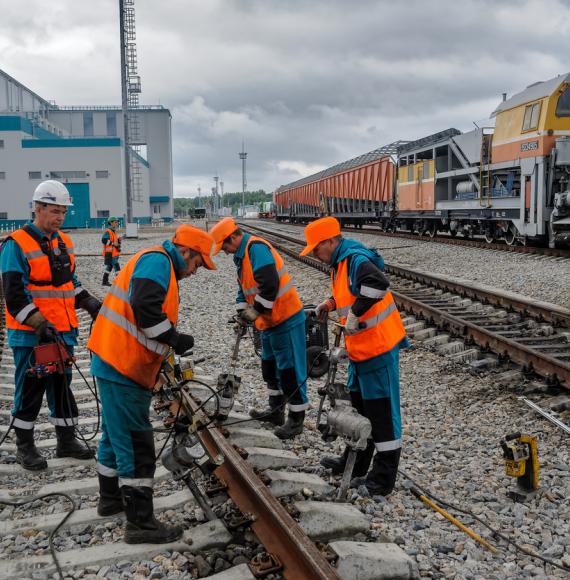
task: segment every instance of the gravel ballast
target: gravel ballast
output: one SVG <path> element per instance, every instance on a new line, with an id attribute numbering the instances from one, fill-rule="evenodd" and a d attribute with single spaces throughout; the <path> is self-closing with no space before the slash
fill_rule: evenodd
<path id="1" fill-rule="evenodd" d="M 438 497 L 473 512 L 523 546 L 570 567 L 570 451 L 566 435 L 519 403 L 514 390 L 497 386 L 492 375 L 475 376 L 467 369 L 418 345 L 401 353 L 401 387 L 404 439 L 401 470 Z M 356 489 L 350 499 L 368 517 L 370 528 L 363 540 L 391 540 L 415 560 L 422 576 L 437 578 L 565 578 L 568 574 L 522 554 L 494 536 L 470 516 L 451 513 L 500 550 L 493 555 L 413 496 L 408 489 L 412 483 L 400 474 L 395 492 L 386 498 L 363 497 Z M 385 248 L 411 244 L 415 247 L 383 251 L 386 261 L 493 285 L 569 307 L 570 303 L 567 290 L 570 268 L 566 263 L 474 249 L 386 238 L 372 244 L 370 236 L 354 236 L 367 244 Z M 233 314 L 237 287 L 232 257 L 221 255 L 215 258 L 219 271 L 198 270 L 197 275 L 181 282 L 179 330 L 190 332 L 195 338 L 194 358 L 206 358 L 199 366 L 211 377 L 228 370 L 234 335 L 227 321 Z M 188 563 L 205 574 L 224 569 L 227 561 L 238 565 L 251 556 L 253 548 L 231 547 L 207 558 L 171 553 L 149 561 L 78 572 L 74 577 L 121 577 L 125 572 L 159 578 L 192 578 Z M 515 484 L 515 480 L 506 476 L 499 443 L 506 434 L 518 430 L 538 436 L 541 467 L 541 492 L 528 504 L 516 504 L 505 495 Z M 336 482 L 318 463 L 323 454 L 337 453 L 343 448 L 340 439 L 332 444 L 323 442 L 315 426 L 320 381 L 309 381 L 311 407 L 303 434 L 283 446 L 301 456 L 302 466 L 289 469 L 321 475 L 332 484 Z M 257 357 L 249 340 L 243 342 L 237 372 L 243 378 L 239 398 L 245 409 L 266 404 L 266 394 Z M 327 277 L 304 265 L 285 259 L 303 302 L 316 304 L 331 294 Z M 115 524 L 84 529 L 81 534 L 62 533 L 58 543 L 69 548 L 119 536 Z M 102 297 L 102 258 L 78 258 L 78 275 L 85 285 Z M 77 254 L 100 252 L 100 233 L 72 233 Z M 123 251 L 135 251 L 168 238 L 171 234 L 151 231 L 138 240 L 125 240 Z M 32 539 L 5 538 L 0 548 L 19 546 L 18 552 L 32 550 L 30 543 L 45 543 L 46 537 L 42 532 Z M 193 521 L 194 511 L 186 509 L 183 513 L 167 515 L 181 523 Z M 38 479 L 38 487 L 61 479 L 64 473 L 49 473 Z M 70 469 L 69 477 L 88 477 L 92 472 L 92 467 Z M 156 487 L 159 494 L 180 485 L 167 480 Z M 80 498 L 86 507 L 95 505 L 96 494 Z M 24 484 L 25 476 L 16 478 L 14 485 Z M 31 517 L 18 509 L 16 517 Z"/>

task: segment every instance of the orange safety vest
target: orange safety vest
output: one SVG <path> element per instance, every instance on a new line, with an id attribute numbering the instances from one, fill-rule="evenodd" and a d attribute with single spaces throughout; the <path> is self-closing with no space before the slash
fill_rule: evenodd
<path id="1" fill-rule="evenodd" d="M 282 259 L 278 252 L 267 241 L 252 235 L 247 242 L 241 268 L 241 277 L 239 281 L 243 293 L 248 304 L 253 305 L 255 298 L 258 293 L 258 286 L 255 280 L 248 250 L 251 243 L 255 241 L 260 241 L 268 246 L 275 261 L 279 279 L 279 287 L 277 296 L 270 312 L 260 315 L 255 322 L 256 329 L 262 330 L 276 326 L 301 310 L 303 306 Z"/>
<path id="2" fill-rule="evenodd" d="M 119 237 L 117 233 L 108 227 L 105 232 L 109 234 L 109 244 L 105 244 L 103 247 L 103 253 L 102 251 L 103 257 L 110 252 L 112 257 L 116 257 L 120 255 L 120 250 L 116 247 L 119 243 Z"/>
<path id="3" fill-rule="evenodd" d="M 177 324 L 179 302 L 178 285 L 173 264 L 167 253 L 160 245 L 140 251 L 131 258 L 117 276 L 107 294 L 93 327 L 87 347 L 118 372 L 140 385 L 150 389 L 154 387 L 162 363 L 169 351 L 169 346 L 146 336 L 138 326 L 128 296 L 131 278 L 137 262 L 143 255 L 153 252 L 164 253 L 170 260 L 170 280 L 162 311 L 173 326 Z"/>
<path id="4" fill-rule="evenodd" d="M 75 309 L 75 290 L 72 278 L 75 268 L 73 243 L 67 235 L 61 232 L 48 242 L 54 254 L 59 256 L 64 250 L 69 256 L 69 272 L 61 274 L 70 279 L 57 286 L 53 283 L 56 276 L 52 270 L 49 257 L 42 249 L 39 241 L 23 228 L 12 233 L 8 239 L 13 239 L 21 249 L 26 259 L 30 269 L 27 288 L 34 304 L 40 311 L 43 316 L 61 332 L 67 332 L 78 327 L 78 322 Z M 9 312 L 6 307 L 6 322 L 7 328 L 15 330 L 34 331 L 33 327 L 18 322 Z"/>
<path id="5" fill-rule="evenodd" d="M 384 297 L 370 308 L 364 315 L 357 319 L 366 326 L 350 334 L 345 333 L 345 343 L 350 361 L 361 362 L 390 351 L 405 337 L 406 333 L 391 292 L 387 291 Z M 350 291 L 349 268 L 348 260 L 344 259 L 339 264 L 336 271 L 331 270 L 331 279 L 333 295 L 336 303 L 336 308 L 341 324 L 345 324 L 350 309 L 356 300 L 356 296 Z"/>

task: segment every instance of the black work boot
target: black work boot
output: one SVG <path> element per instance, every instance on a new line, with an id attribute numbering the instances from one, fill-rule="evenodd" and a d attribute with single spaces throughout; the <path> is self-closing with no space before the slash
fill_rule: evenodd
<path id="1" fill-rule="evenodd" d="M 141 487 L 121 486 L 120 490 L 123 500 L 127 521 L 125 529 L 124 541 L 129 544 L 150 543 L 159 544 L 172 542 L 178 540 L 182 535 L 183 531 L 181 527 L 175 526 L 167 526 L 158 521 L 154 516 L 153 509 L 153 490 L 148 487 Z"/>
<path id="2" fill-rule="evenodd" d="M 35 446 L 33 429 L 23 429 L 15 427 L 17 451 L 16 456 L 16 461 L 25 469 L 33 471 L 43 470 L 47 468 L 47 460 L 43 457 Z"/>
<path id="3" fill-rule="evenodd" d="M 290 439 L 302 433 L 305 415 L 305 411 L 299 411 L 297 412 L 289 410 L 287 420 L 285 425 L 276 428 L 274 432 L 281 439 Z"/>
<path id="4" fill-rule="evenodd" d="M 351 481 L 350 486 L 354 488 L 364 485 L 372 496 L 378 495 L 387 496 L 393 491 L 395 485 L 401 452 L 401 448 L 395 450 L 376 452 L 371 469 L 365 477 L 357 477 Z"/>
<path id="5" fill-rule="evenodd" d="M 374 443 L 369 439 L 367 446 L 364 450 L 358 451 L 352 474 L 355 477 L 361 477 L 367 474 L 374 451 Z M 326 468 L 331 469 L 333 475 L 338 475 L 343 473 L 345 468 L 346 462 L 348 458 L 349 449 L 346 447 L 342 456 L 325 456 L 320 460 L 320 464 Z"/>
<path id="6" fill-rule="evenodd" d="M 87 446 L 81 443 L 75 436 L 75 430 L 74 426 L 56 426 L 57 447 L 56 448 L 56 457 L 60 458 L 69 457 L 79 459 L 92 459 L 94 456 L 94 452 Z"/>
<path id="7" fill-rule="evenodd" d="M 342 456 L 325 456 L 321 458 L 320 463 L 324 468 L 331 469 L 332 475 L 338 475 L 343 473 L 346 463 L 348 454 L 348 450 L 346 447 Z"/>
<path id="8" fill-rule="evenodd" d="M 285 421 L 284 405 L 285 399 L 283 395 L 269 396 L 269 407 L 261 410 L 251 409 L 248 414 L 254 419 L 271 423 L 277 426 L 281 426 Z"/>
<path id="9" fill-rule="evenodd" d="M 107 272 L 106 271 L 103 275 L 102 285 L 105 286 L 111 286 L 111 284 L 109 281 L 109 273 Z"/>
<path id="10" fill-rule="evenodd" d="M 103 517 L 118 514 L 124 510 L 121 494 L 118 483 L 118 477 L 109 477 L 98 473 L 99 487 L 99 501 L 97 507 L 97 511 L 98 515 Z"/>

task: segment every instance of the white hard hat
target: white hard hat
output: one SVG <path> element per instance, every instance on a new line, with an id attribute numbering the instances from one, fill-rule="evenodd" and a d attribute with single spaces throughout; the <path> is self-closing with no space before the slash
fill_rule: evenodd
<path id="1" fill-rule="evenodd" d="M 32 201 L 40 203 L 65 206 L 72 206 L 73 204 L 68 190 L 64 184 L 56 180 L 46 180 L 38 185 L 34 192 Z"/>

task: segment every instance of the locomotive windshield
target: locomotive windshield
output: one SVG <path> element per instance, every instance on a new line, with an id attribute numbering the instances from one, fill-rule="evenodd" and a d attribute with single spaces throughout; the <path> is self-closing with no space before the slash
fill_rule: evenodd
<path id="1" fill-rule="evenodd" d="M 568 84 L 558 99 L 556 111 L 556 117 L 570 117 L 570 86 Z"/>

